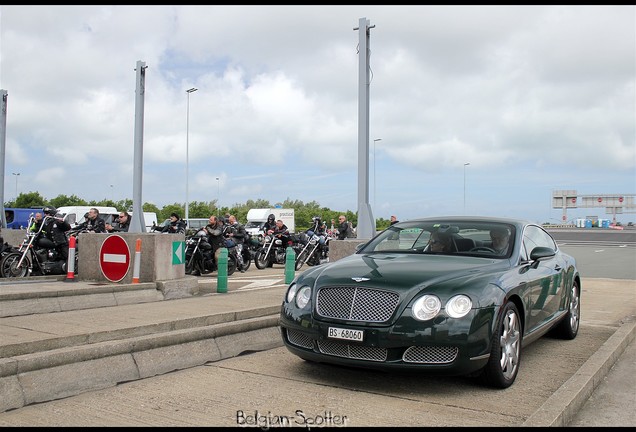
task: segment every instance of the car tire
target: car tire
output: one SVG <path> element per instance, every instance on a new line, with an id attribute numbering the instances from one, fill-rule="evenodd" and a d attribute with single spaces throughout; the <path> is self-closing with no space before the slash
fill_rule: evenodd
<path id="1" fill-rule="evenodd" d="M 490 387 L 503 389 L 508 387 L 514 383 L 520 367 L 521 356 L 522 334 L 520 316 L 517 307 L 513 302 L 509 301 L 505 306 L 501 315 L 501 319 L 496 328 L 491 341 L 491 350 L 489 359 L 487 364 L 483 369 L 480 377 L 483 383 Z"/>
<path id="2" fill-rule="evenodd" d="M 577 282 L 575 280 L 572 285 L 571 290 L 567 313 L 551 333 L 556 337 L 563 339 L 570 340 L 574 339 L 577 336 L 580 322 L 580 290 Z"/>

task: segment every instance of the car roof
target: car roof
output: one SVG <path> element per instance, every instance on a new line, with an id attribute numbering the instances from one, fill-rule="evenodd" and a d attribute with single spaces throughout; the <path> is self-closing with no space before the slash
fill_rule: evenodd
<path id="1" fill-rule="evenodd" d="M 502 217 L 474 216 L 436 216 L 434 217 L 416 218 L 399 222 L 398 224 L 413 222 L 422 222 L 426 223 L 442 221 L 447 222 L 473 222 L 486 223 L 490 222 L 495 223 L 504 223 L 512 225 L 516 227 L 522 227 L 530 224 L 537 225 L 527 220 L 514 218 Z"/>

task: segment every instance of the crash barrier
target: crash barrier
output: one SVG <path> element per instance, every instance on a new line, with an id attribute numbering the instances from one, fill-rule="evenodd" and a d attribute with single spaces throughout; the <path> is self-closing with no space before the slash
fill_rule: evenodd
<path id="1" fill-rule="evenodd" d="M 217 293 L 227 293 L 228 281 L 228 249 L 224 247 L 220 249 L 217 270 Z"/>
<path id="2" fill-rule="evenodd" d="M 69 240 L 69 248 L 67 264 L 67 276 L 64 282 L 75 282 L 75 262 L 76 244 L 76 240 L 74 236 L 71 236 Z"/>
<path id="3" fill-rule="evenodd" d="M 140 263 L 141 257 L 141 239 L 137 239 L 136 241 L 135 254 L 134 263 L 133 276 L 132 283 L 134 284 L 138 284 L 139 282 Z"/>
<path id="4" fill-rule="evenodd" d="M 295 265 L 296 255 L 294 249 L 291 247 L 287 247 L 286 251 L 285 272 L 285 283 L 288 284 L 292 282 L 295 276 Z"/>
<path id="5" fill-rule="evenodd" d="M 121 232 L 116 234 L 98 233 L 80 233 L 77 239 L 78 263 L 78 273 L 75 277 L 80 281 L 91 281 L 110 282 L 114 279 L 123 284 L 131 284 L 134 276 L 138 278 L 140 282 L 150 282 L 180 279 L 185 278 L 185 239 L 184 234 L 142 233 L 129 233 Z M 102 252 L 102 247 L 109 236 L 120 236 L 124 241 L 128 250 L 110 250 Z M 123 278 L 115 277 L 107 278 L 103 270 L 110 270 L 105 261 L 109 257 L 115 257 L 116 265 L 121 267 Z M 136 265 L 131 262 L 131 257 L 139 257 L 138 273 L 134 274 Z M 137 240 L 139 240 L 139 254 L 137 254 Z"/>

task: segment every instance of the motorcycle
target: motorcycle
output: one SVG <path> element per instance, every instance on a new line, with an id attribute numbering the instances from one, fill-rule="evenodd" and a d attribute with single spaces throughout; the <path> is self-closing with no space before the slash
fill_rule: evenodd
<path id="1" fill-rule="evenodd" d="M 280 264 L 284 265 L 286 260 L 286 250 L 288 245 L 283 243 L 283 241 L 279 238 L 274 237 L 272 234 L 264 236 L 262 245 L 257 251 L 254 258 L 254 263 L 258 269 L 263 269 L 274 266 L 272 264 Z M 297 246 L 292 240 L 289 245 L 297 252 Z"/>
<path id="2" fill-rule="evenodd" d="M 301 234 L 301 238 L 300 242 L 305 245 L 300 250 L 296 256 L 295 267 L 296 271 L 300 270 L 304 264 L 311 266 L 318 265 L 328 260 L 328 245 L 331 238 L 329 235 L 324 236 L 326 241 L 321 245 L 320 240 L 320 236 L 316 235 L 313 231 L 308 231 L 307 234 Z"/>
<path id="3" fill-rule="evenodd" d="M 208 234 L 204 229 L 200 229 L 193 235 L 186 238 L 185 266 L 185 274 L 200 275 L 212 272 L 217 270 L 217 265 L 213 251 L 212 245 L 208 242 Z M 237 263 L 236 252 L 233 253 L 228 249 L 228 276 L 233 274 L 237 268 Z M 235 247 L 230 249 L 236 249 Z"/>
<path id="4" fill-rule="evenodd" d="M 254 235 L 247 233 L 242 250 L 243 256 L 245 260 L 246 255 L 251 261 L 255 261 L 256 254 L 261 247 L 262 247 L 263 239 L 262 235 Z"/>
<path id="5" fill-rule="evenodd" d="M 251 265 L 253 257 L 252 253 L 249 248 L 249 244 L 245 242 L 242 246 L 240 253 L 242 264 L 238 266 L 238 269 L 243 272 L 247 271 Z M 228 248 L 228 253 L 234 255 L 237 262 L 239 262 L 238 256 L 239 252 L 237 247 Z"/>
<path id="6" fill-rule="evenodd" d="M 17 250 L 5 254 L 0 261 L 0 276 L 8 278 L 15 278 L 31 276 L 52 275 L 58 275 L 67 273 L 67 261 L 56 248 L 54 243 L 50 240 L 46 238 L 40 238 L 37 243 L 35 242 L 42 230 L 44 223 L 36 232 L 28 231 L 21 245 Z M 78 254 L 75 254 L 74 272 L 77 273 L 78 265 Z M 29 226 L 34 221 L 30 220 Z"/>

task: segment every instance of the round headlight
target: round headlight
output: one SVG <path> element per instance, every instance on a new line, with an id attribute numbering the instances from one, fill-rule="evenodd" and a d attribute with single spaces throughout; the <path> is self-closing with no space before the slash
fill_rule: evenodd
<path id="1" fill-rule="evenodd" d="M 453 297 L 448 301 L 446 305 L 445 310 L 448 315 L 453 318 L 460 318 L 466 315 L 471 310 L 472 306 L 472 301 L 468 296 L 464 295 L 458 295 Z"/>
<path id="2" fill-rule="evenodd" d="M 296 294 L 298 287 L 295 283 L 292 283 L 289 288 L 287 293 L 287 297 L 286 298 L 288 303 L 290 303 L 294 298 L 294 297 Z"/>
<path id="3" fill-rule="evenodd" d="M 412 314 L 415 319 L 422 321 L 429 320 L 433 318 L 438 314 L 441 309 L 441 302 L 438 297 L 431 295 L 424 295 L 416 301 L 413 305 L 412 310 Z"/>
<path id="4" fill-rule="evenodd" d="M 305 286 L 301 287 L 296 296 L 296 305 L 301 309 L 305 307 L 309 302 L 311 294 L 311 290 L 309 286 Z"/>

